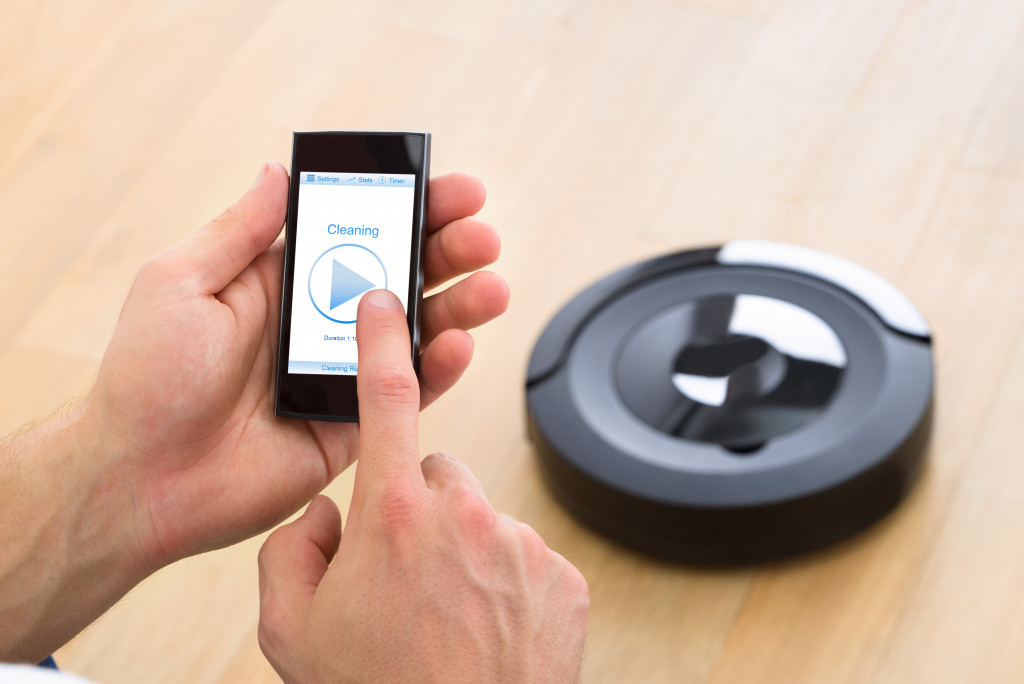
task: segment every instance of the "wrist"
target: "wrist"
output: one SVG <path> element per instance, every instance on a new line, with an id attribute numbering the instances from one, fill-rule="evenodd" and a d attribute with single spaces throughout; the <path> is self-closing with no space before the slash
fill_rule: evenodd
<path id="1" fill-rule="evenodd" d="M 61 440 L 73 444 L 74 464 L 69 467 L 75 477 L 68 484 L 75 490 L 66 494 L 88 523 L 80 526 L 76 533 L 81 541 L 89 541 L 128 575 L 139 577 L 139 581 L 168 564 L 156 548 L 145 500 L 143 479 L 139 470 L 137 455 L 130 443 L 120 438 L 121 430 L 101 418 L 91 407 L 88 400 L 80 407 L 67 415 L 64 424 L 55 426 Z"/>
<path id="2" fill-rule="evenodd" d="M 4 445 L 1 452 L 0 509 L 6 522 L 0 532 L 0 578 L 0 659 L 38 661 L 69 640 L 157 568 L 147 562 L 137 530 L 131 486 L 120 471 L 122 461 L 108 449 L 85 410 L 79 407 Z"/>

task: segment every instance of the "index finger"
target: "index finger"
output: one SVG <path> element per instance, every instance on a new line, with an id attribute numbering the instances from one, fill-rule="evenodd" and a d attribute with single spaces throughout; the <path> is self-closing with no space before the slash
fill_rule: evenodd
<path id="1" fill-rule="evenodd" d="M 430 179 L 426 226 L 426 231 L 431 234 L 455 220 L 474 215 L 483 207 L 486 197 L 486 191 L 482 182 L 476 177 L 468 173 L 456 172 Z"/>
<path id="2" fill-rule="evenodd" d="M 412 365 L 411 346 L 406 315 L 397 296 L 385 290 L 376 290 L 365 294 L 359 304 L 356 323 L 359 360 L 357 377 L 360 429 L 359 463 L 354 488 L 359 492 L 379 483 L 398 482 L 426 487 L 419 462 L 418 423 L 420 401 L 418 380 Z"/>

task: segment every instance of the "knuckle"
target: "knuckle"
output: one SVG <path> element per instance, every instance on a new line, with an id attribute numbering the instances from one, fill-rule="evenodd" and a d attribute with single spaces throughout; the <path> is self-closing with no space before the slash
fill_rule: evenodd
<path id="1" fill-rule="evenodd" d="M 529 525 L 520 521 L 516 521 L 517 531 L 520 542 L 529 558 L 540 559 L 544 558 L 551 553 L 545 542 L 539 533 Z"/>
<path id="2" fill-rule="evenodd" d="M 289 615 L 284 606 L 272 596 L 262 597 L 260 604 L 258 627 L 258 639 L 262 650 L 266 653 L 278 652 L 284 647 L 288 634 Z"/>
<path id="3" fill-rule="evenodd" d="M 581 572 L 574 566 L 567 562 L 569 569 L 567 579 L 570 589 L 580 603 L 585 613 L 589 609 L 590 599 L 589 584 Z"/>
<path id="4" fill-rule="evenodd" d="M 274 651 L 274 640 L 269 631 L 262 618 L 258 622 L 257 634 L 258 642 L 262 652 L 268 654 Z"/>
<path id="5" fill-rule="evenodd" d="M 284 635 L 284 631 L 281 627 L 280 623 L 271 618 L 267 617 L 265 611 L 261 611 L 257 632 L 258 642 L 263 653 L 269 657 L 273 657 L 277 653 L 282 650 L 282 643 Z"/>
<path id="6" fill-rule="evenodd" d="M 383 364 L 371 369 L 368 378 L 376 398 L 383 403 L 391 405 L 399 405 L 414 404 L 418 406 L 419 401 L 418 392 L 418 382 L 410 366 L 406 366 L 395 364 Z"/>
<path id="7" fill-rule="evenodd" d="M 466 486 L 462 485 L 454 487 L 451 494 L 455 517 L 460 528 L 469 536 L 487 538 L 493 536 L 498 526 L 498 516 L 491 505 L 482 495 Z"/>
<path id="8" fill-rule="evenodd" d="M 590 597 L 589 586 L 583 574 L 573 565 L 563 557 L 558 556 L 558 560 L 564 566 L 561 573 L 564 595 L 578 618 L 585 622 L 590 606 Z"/>
<path id="9" fill-rule="evenodd" d="M 588 582 L 582 573 L 576 566 L 563 556 L 555 551 L 549 549 L 548 553 L 553 569 L 553 580 L 559 591 L 584 619 L 589 610 L 590 602 L 590 594 Z"/>
<path id="10" fill-rule="evenodd" d="M 432 472 L 446 470 L 454 459 L 452 456 L 443 452 L 433 452 L 421 460 L 421 469 L 425 472 Z"/>
<path id="11" fill-rule="evenodd" d="M 421 461 L 425 476 L 432 482 L 442 487 L 473 489 L 479 485 L 478 481 L 469 466 L 454 456 L 443 452 L 434 452 Z M 458 492 L 456 496 L 462 496 Z"/>

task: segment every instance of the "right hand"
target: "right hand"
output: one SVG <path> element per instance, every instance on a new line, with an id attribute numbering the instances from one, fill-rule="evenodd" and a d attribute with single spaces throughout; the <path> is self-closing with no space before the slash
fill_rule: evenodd
<path id="1" fill-rule="evenodd" d="M 359 459 L 348 523 L 342 536 L 339 510 L 329 498 L 318 496 L 300 519 L 271 533 L 260 553 L 260 647 L 285 682 L 331 681 L 416 682 L 577 682 L 581 665 L 589 600 L 585 579 L 567 560 L 549 549 L 533 528 L 492 510 L 477 479 L 465 464 L 448 455 L 434 454 L 419 462 L 417 433 L 420 390 L 412 366 L 406 318 L 395 296 L 380 290 L 364 297 L 358 311 L 360 432 Z"/>

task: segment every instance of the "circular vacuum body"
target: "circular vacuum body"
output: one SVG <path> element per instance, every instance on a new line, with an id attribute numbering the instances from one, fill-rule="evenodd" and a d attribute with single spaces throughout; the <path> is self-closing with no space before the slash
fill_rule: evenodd
<path id="1" fill-rule="evenodd" d="M 735 241 L 721 247 L 682 252 L 640 263 L 602 279 L 570 301 L 547 326 L 532 352 L 526 383 L 529 428 L 548 487 L 570 512 L 594 529 L 624 544 L 663 557 L 698 563 L 742 563 L 780 557 L 825 545 L 863 529 L 893 509 L 909 491 L 919 473 L 929 432 L 933 389 L 933 363 L 928 324 L 908 298 L 886 280 L 856 264 L 817 250 L 772 242 Z"/>

